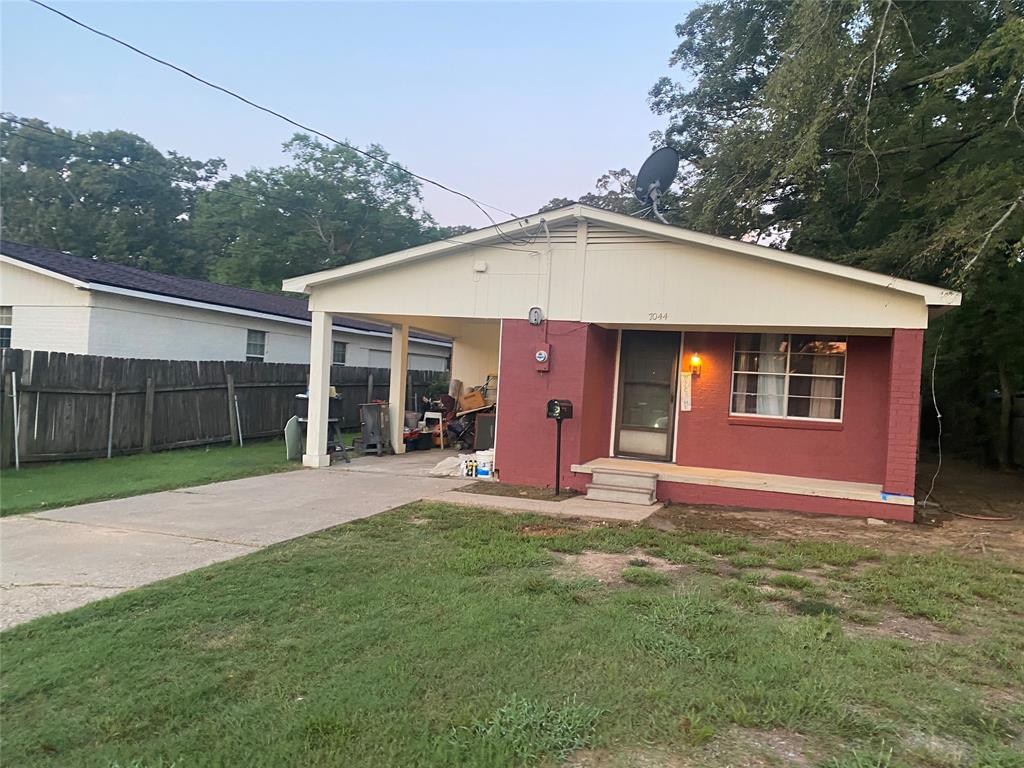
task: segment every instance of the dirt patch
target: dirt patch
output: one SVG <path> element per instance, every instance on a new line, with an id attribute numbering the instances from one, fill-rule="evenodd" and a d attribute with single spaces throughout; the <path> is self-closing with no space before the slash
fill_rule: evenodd
<path id="1" fill-rule="evenodd" d="M 564 535 L 570 533 L 570 528 L 558 527 L 540 524 L 521 525 L 518 529 L 519 533 L 528 537 L 550 537 Z"/>
<path id="2" fill-rule="evenodd" d="M 574 497 L 579 494 L 574 489 L 561 489 L 560 495 L 556 496 L 552 488 L 545 488 L 530 486 L 515 485 L 493 481 L 480 481 L 455 489 L 460 492 L 483 495 L 530 499 L 561 502 Z"/>
<path id="3" fill-rule="evenodd" d="M 749 728 L 733 727 L 715 739 L 705 750 L 709 757 L 718 759 L 722 763 L 740 768 L 767 768 L 780 765 L 802 768 L 817 764 L 818 754 L 806 737 L 794 731 L 783 729 L 764 731 Z"/>
<path id="4" fill-rule="evenodd" d="M 970 748 L 964 743 L 954 739 L 933 734 L 915 733 L 904 739 L 904 743 L 909 752 L 931 765 L 957 766 L 967 765 L 971 754 Z"/>
<path id="5" fill-rule="evenodd" d="M 432 521 L 428 518 L 420 517 L 413 517 L 408 519 L 408 523 L 415 525 L 425 525 L 430 523 Z"/>
<path id="6" fill-rule="evenodd" d="M 665 531 L 712 531 L 746 535 L 756 539 L 783 541 L 840 539 L 846 543 L 867 547 L 883 553 L 925 553 L 943 549 L 968 556 L 995 557 L 1012 562 L 1024 562 L 1024 473 L 988 471 L 968 462 L 946 458 L 944 462 L 929 507 L 918 507 L 920 522 L 871 525 L 864 519 L 774 511 L 698 505 L 671 504 L 658 512 L 644 524 Z M 936 465 L 926 458 L 919 466 L 917 499 L 924 499 Z M 1009 518 L 1007 522 L 976 520 L 961 515 L 999 516 Z"/>
<path id="7" fill-rule="evenodd" d="M 692 569 L 688 566 L 674 564 L 664 559 L 647 555 L 638 550 L 622 553 L 606 553 L 587 550 L 579 554 L 552 553 L 562 562 L 556 572 L 556 577 L 577 577 L 581 575 L 587 576 L 607 585 L 622 585 L 627 583 L 622 577 L 622 571 L 628 567 L 636 567 L 636 563 L 641 560 L 646 564 L 642 566 L 654 571 L 670 575 L 677 575 Z"/>
<path id="8" fill-rule="evenodd" d="M 654 748 L 585 750 L 576 753 L 564 764 L 569 768 L 774 768 L 781 766 L 805 768 L 818 764 L 821 752 L 804 736 L 791 730 L 779 729 L 767 731 L 746 728 L 732 727 L 717 736 L 709 743 L 701 747 L 686 748 L 684 753 Z"/>
<path id="9" fill-rule="evenodd" d="M 689 768 L 696 765 L 693 761 L 666 751 L 654 749 L 633 749 L 621 751 L 604 749 L 600 750 L 584 750 L 576 753 L 563 764 L 566 768 Z"/>
<path id="10" fill-rule="evenodd" d="M 768 567 L 757 567 L 759 568 L 748 569 L 747 572 L 753 573 L 762 578 L 765 582 L 769 582 L 773 579 L 780 577 L 784 579 L 791 577 L 796 577 L 810 582 L 816 586 L 825 587 L 828 582 L 828 578 L 818 569 L 807 569 L 790 571 Z"/>
<path id="11" fill-rule="evenodd" d="M 770 608 L 776 615 L 785 616 L 806 615 L 816 613 L 815 606 L 834 608 L 834 615 L 841 621 L 844 632 L 854 637 L 908 640 L 919 643 L 965 644 L 977 639 L 977 635 L 954 634 L 921 617 L 911 617 L 892 611 L 861 611 L 844 596 L 831 593 L 822 600 L 807 599 L 800 591 L 763 584 L 754 587 L 768 599 Z M 872 621 L 855 621 L 850 617 L 859 614 L 870 614 Z"/>
<path id="12" fill-rule="evenodd" d="M 918 617 L 910 617 L 895 613 L 884 613 L 879 622 L 866 624 L 850 621 L 843 621 L 844 631 L 853 636 L 909 640 L 915 642 L 954 644 L 963 644 L 971 641 L 970 636 L 953 634 L 925 619 Z"/>

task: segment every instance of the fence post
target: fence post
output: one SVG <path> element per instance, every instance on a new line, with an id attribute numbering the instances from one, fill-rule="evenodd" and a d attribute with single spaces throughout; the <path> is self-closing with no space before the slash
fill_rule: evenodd
<path id="1" fill-rule="evenodd" d="M 367 376 L 367 397 L 364 403 L 370 403 L 373 401 L 374 379 L 373 370 L 369 368 Z"/>
<path id="2" fill-rule="evenodd" d="M 16 373 L 12 371 L 4 375 L 3 390 L 3 401 L 0 405 L 0 451 L 0 467 L 8 468 L 12 464 L 14 432 L 13 424 L 14 420 L 14 413 L 12 391 L 12 381 Z"/>
<path id="3" fill-rule="evenodd" d="M 107 444 L 107 457 L 109 460 L 112 456 L 112 441 L 114 425 L 116 405 L 116 399 L 117 393 L 114 389 L 111 393 L 110 397 L 108 433 Z"/>
<path id="4" fill-rule="evenodd" d="M 233 375 L 226 373 L 227 401 L 231 442 L 233 446 L 238 445 L 239 441 L 238 436 L 238 429 L 237 412 L 235 404 L 235 392 Z"/>
<path id="5" fill-rule="evenodd" d="M 152 437 L 155 395 L 155 383 L 153 377 L 147 377 L 146 382 L 145 404 L 144 409 L 143 441 L 142 450 L 145 454 L 151 452 L 152 448 Z"/>

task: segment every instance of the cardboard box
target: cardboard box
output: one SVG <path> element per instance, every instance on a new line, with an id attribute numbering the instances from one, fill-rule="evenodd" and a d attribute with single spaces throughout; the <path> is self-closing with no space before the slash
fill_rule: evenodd
<path id="1" fill-rule="evenodd" d="M 459 411 L 465 411 L 484 407 L 486 403 L 483 393 L 478 391 L 465 392 L 460 398 L 459 403 Z"/>

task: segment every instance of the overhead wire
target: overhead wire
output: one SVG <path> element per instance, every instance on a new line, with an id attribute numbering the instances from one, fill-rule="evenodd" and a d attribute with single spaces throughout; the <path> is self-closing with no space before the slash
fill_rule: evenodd
<path id="1" fill-rule="evenodd" d="M 516 219 L 520 218 L 516 214 L 478 199 L 436 180 L 410 170 L 398 163 L 376 155 L 296 120 L 280 112 L 250 99 L 224 86 L 215 83 L 182 67 L 148 52 L 111 34 L 98 29 L 74 17 L 39 0 L 29 0 L 34 4 L 92 33 L 117 44 L 147 59 L 239 101 L 253 108 L 275 117 L 293 126 L 346 148 L 356 153 L 470 202 L 490 221 L 502 239 L 518 244 L 501 230 L 500 226 L 485 208 L 489 208 Z"/>

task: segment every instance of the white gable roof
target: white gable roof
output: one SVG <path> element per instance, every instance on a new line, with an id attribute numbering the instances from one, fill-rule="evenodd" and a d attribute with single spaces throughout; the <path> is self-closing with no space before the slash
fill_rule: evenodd
<path id="1" fill-rule="evenodd" d="M 310 288 L 332 281 L 382 270 L 392 269 L 408 263 L 438 256 L 469 246 L 478 246 L 493 242 L 503 244 L 509 239 L 528 237 L 535 243 L 539 236 L 537 229 L 543 221 L 550 228 L 575 220 L 585 220 L 627 232 L 636 232 L 662 240 L 706 246 L 789 266 L 821 273 L 887 289 L 921 296 L 929 306 L 959 306 L 961 297 L 958 292 L 785 251 L 645 220 L 584 205 L 576 204 L 552 211 L 521 218 L 461 235 L 345 266 L 291 278 L 283 282 L 283 290 L 308 293 Z"/>

